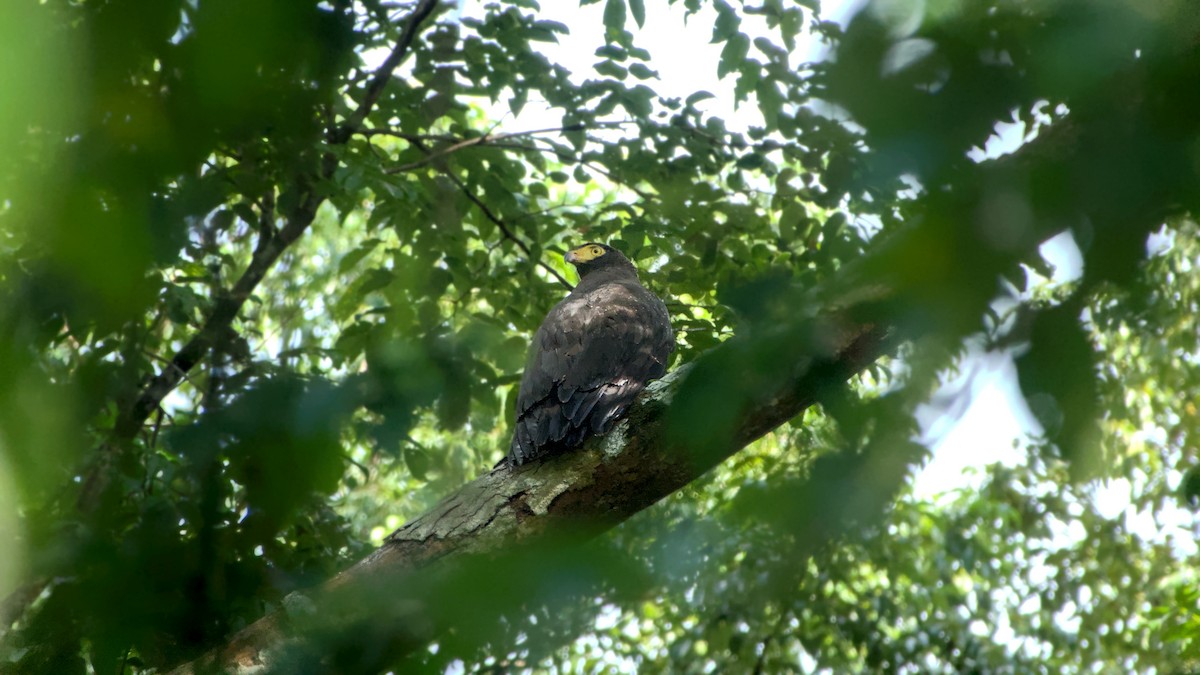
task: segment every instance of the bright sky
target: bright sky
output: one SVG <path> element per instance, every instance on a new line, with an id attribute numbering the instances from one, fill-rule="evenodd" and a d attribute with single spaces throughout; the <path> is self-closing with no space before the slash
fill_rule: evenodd
<path id="1" fill-rule="evenodd" d="M 757 110 L 751 105 L 734 110 L 734 80 L 729 76 L 723 81 L 716 78 L 721 46 L 710 44 L 716 12 L 708 3 L 695 15 L 685 22 L 682 2 L 671 5 L 661 1 L 646 2 L 646 23 L 639 29 L 630 16 L 626 28 L 635 34 L 635 43 L 652 53 L 651 68 L 659 73 L 659 79 L 649 83 L 660 94 L 667 97 L 685 97 L 698 91 L 708 91 L 716 95 L 696 105 L 700 110 L 723 119 L 733 128 L 746 127 L 757 122 Z M 570 28 L 570 35 L 557 43 L 538 44 L 539 50 L 553 62 L 563 66 L 583 80 L 591 74 L 592 66 L 600 60 L 594 53 L 594 49 L 604 44 L 603 2 L 580 7 L 574 0 L 543 0 L 539 18 L 563 23 Z M 559 123 L 561 115 L 531 102 L 516 120 L 506 121 L 505 129 L 511 131 L 527 128 L 541 128 Z M 851 14 L 848 8 L 861 5 L 863 0 L 827 0 L 826 17 L 845 22 Z M 797 64 L 818 59 L 827 49 L 817 41 L 800 36 Z M 752 36 L 771 35 L 763 17 L 751 15 L 743 17 L 740 30 Z M 484 2 L 477 0 L 460 0 L 462 16 L 482 17 Z M 500 110 L 497 117 L 502 117 L 506 111 Z"/>

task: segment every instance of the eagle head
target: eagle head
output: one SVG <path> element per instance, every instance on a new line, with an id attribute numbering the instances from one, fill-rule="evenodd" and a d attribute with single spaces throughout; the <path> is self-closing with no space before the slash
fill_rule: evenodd
<path id="1" fill-rule="evenodd" d="M 575 266 L 581 279 L 594 272 L 601 270 L 619 270 L 636 273 L 636 269 L 631 261 L 618 250 L 607 245 L 595 242 L 589 242 L 567 252 L 564 257 L 565 261 Z"/>

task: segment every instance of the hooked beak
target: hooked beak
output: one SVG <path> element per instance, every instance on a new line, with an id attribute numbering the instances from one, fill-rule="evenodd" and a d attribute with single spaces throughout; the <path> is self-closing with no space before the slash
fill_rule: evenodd
<path id="1" fill-rule="evenodd" d="M 579 261 L 578 257 L 575 251 L 572 250 L 567 252 L 564 256 L 564 261 L 568 263 L 577 264 Z"/>

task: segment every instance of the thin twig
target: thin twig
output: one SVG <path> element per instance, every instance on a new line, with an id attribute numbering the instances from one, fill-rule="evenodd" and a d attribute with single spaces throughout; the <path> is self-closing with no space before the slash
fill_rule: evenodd
<path id="1" fill-rule="evenodd" d="M 460 137 L 447 134 L 414 134 L 391 128 L 381 127 L 362 128 L 355 134 L 370 138 L 373 136 L 389 136 L 412 142 L 420 142 L 435 141 L 452 142 L 460 140 Z"/>
<path id="2" fill-rule="evenodd" d="M 456 185 L 463 194 L 478 207 L 485 216 L 498 227 L 506 238 L 510 240 L 522 250 L 530 260 L 536 260 L 529 246 L 519 239 L 503 219 L 498 216 L 463 183 L 459 178 L 449 171 L 441 171 L 445 176 Z M 569 290 L 573 290 L 573 286 L 560 274 L 555 269 L 538 258 L 535 262 Z M 428 153 L 433 152 L 420 142 L 414 142 L 414 147 L 423 152 Z"/>
<path id="3" fill-rule="evenodd" d="M 515 143 L 496 142 L 497 138 L 510 138 L 514 136 L 545 132 L 550 130 L 541 130 L 537 132 L 528 132 L 492 137 L 483 136 L 457 143 L 450 149 L 439 151 L 428 157 L 407 164 L 389 168 L 383 171 L 388 174 L 395 174 L 414 170 L 426 166 L 434 160 L 466 147 L 476 146 L 517 150 L 531 152 L 553 154 L 560 160 L 569 161 L 577 161 L 579 165 L 589 170 L 602 175 L 609 180 L 632 192 L 642 199 L 648 201 L 654 199 L 654 195 L 631 184 L 617 177 L 609 170 L 586 160 L 577 160 L 572 156 L 555 148 Z M 391 135 L 416 143 L 429 137 L 424 137 L 387 130 L 372 133 Z"/>
<path id="4" fill-rule="evenodd" d="M 364 481 L 369 481 L 371 477 L 370 470 L 364 465 L 348 455 L 342 454 L 343 459 L 357 468 L 361 471 L 364 477 Z"/>
<path id="5" fill-rule="evenodd" d="M 275 233 L 275 224 L 276 206 L 274 186 L 271 186 L 264 194 L 259 204 L 260 209 L 259 220 L 259 229 L 260 237 L 265 238 L 273 237 Z"/>
<path id="6" fill-rule="evenodd" d="M 579 204 L 558 203 L 539 209 L 528 211 L 521 214 L 518 219 L 532 218 L 556 211 L 571 210 L 577 210 L 584 213 L 587 213 L 587 207 L 583 205 Z"/>
<path id="7" fill-rule="evenodd" d="M 168 367 L 173 367 L 171 359 L 162 356 L 154 353 L 148 349 L 142 349 L 142 354 L 147 357 L 160 362 L 164 364 Z M 181 373 L 181 381 L 185 381 L 198 389 L 202 386 L 192 380 L 187 373 Z"/>
<path id="8" fill-rule="evenodd" d="M 385 169 L 385 173 L 392 174 L 410 171 L 427 165 L 439 159 L 462 149 L 474 146 L 496 146 L 500 142 L 512 139 L 547 133 L 558 133 L 584 130 L 584 125 L 579 124 L 555 128 L 549 128 L 493 135 L 487 134 L 472 138 L 461 140 L 439 149 L 419 160 L 402 165 Z"/>
<path id="9" fill-rule="evenodd" d="M 681 301 L 673 300 L 666 303 L 669 306 L 678 306 L 688 308 L 696 308 L 708 310 L 715 309 L 715 305 L 691 303 L 686 303 Z"/>
<path id="10" fill-rule="evenodd" d="M 440 141 L 447 142 L 456 142 L 466 140 L 474 140 L 447 134 L 415 134 L 389 127 L 372 127 L 356 130 L 355 134 L 369 137 L 377 135 L 386 135 L 414 142 Z M 490 131 L 477 138 L 489 138 L 494 141 L 498 139 L 549 133 L 558 133 L 585 130 L 587 127 L 581 123 L 562 127 L 548 128 L 503 134 L 493 136 Z M 634 123 L 631 121 L 600 121 L 591 123 L 590 128 L 618 127 Z"/>
<path id="11" fill-rule="evenodd" d="M 506 237 L 512 241 L 532 260 L 534 256 L 530 248 L 514 234 L 505 222 L 500 218 L 459 179 L 448 171 L 443 173 L 459 188 L 466 197 L 476 205 L 487 218 L 497 226 Z M 556 270 L 538 258 L 536 263 L 560 282 L 567 290 L 573 290 L 573 286 Z"/>
<path id="12" fill-rule="evenodd" d="M 552 154 L 561 161 L 575 161 L 584 168 L 599 174 L 616 184 L 631 191 L 643 200 L 649 201 L 655 199 L 654 195 L 639 188 L 616 176 L 609 170 L 592 162 L 582 159 L 577 160 L 569 154 L 552 147 L 543 147 L 536 145 L 488 143 L 488 147 L 493 147 Z"/>
<path id="13" fill-rule="evenodd" d="M 765 670 L 767 651 L 771 642 L 776 639 L 783 627 L 784 622 L 787 616 L 787 612 L 781 611 L 780 615 L 771 631 L 760 643 L 762 647 L 762 652 L 758 657 L 753 671 L 754 675 L 761 675 Z"/>

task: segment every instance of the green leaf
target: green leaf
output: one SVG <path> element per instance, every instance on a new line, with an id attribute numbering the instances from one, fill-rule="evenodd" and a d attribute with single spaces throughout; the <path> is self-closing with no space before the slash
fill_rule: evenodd
<path id="1" fill-rule="evenodd" d="M 610 93 L 603 98 L 597 105 L 595 109 L 595 114 L 598 116 L 604 116 L 612 113 L 621 99 L 619 95 L 615 93 Z"/>
<path id="2" fill-rule="evenodd" d="M 558 37 L 554 32 L 535 26 L 527 30 L 528 39 L 531 41 L 538 42 L 557 43 L 559 42 Z"/>
<path id="3" fill-rule="evenodd" d="M 750 153 L 738 159 L 736 165 L 742 169 L 757 169 L 762 167 L 766 162 L 766 157 L 758 153 Z"/>
<path id="4" fill-rule="evenodd" d="M 627 71 L 625 68 L 610 61 L 603 61 L 598 63 L 594 66 L 594 70 L 599 74 L 608 76 L 620 80 L 626 79 Z"/>
<path id="5" fill-rule="evenodd" d="M 358 296 L 362 297 L 369 293 L 383 288 L 387 286 L 395 279 L 395 275 L 392 271 L 385 269 L 371 269 L 363 277 L 358 289 Z"/>
<path id="6" fill-rule="evenodd" d="M 636 116 L 641 117 L 649 117 L 652 111 L 652 102 L 656 95 L 654 91 L 644 85 L 638 85 L 622 96 L 622 101 L 627 110 Z"/>
<path id="7" fill-rule="evenodd" d="M 614 44 L 607 44 L 595 50 L 594 55 L 600 57 L 616 61 L 623 61 L 627 59 L 629 55 L 622 46 Z"/>
<path id="8" fill-rule="evenodd" d="M 644 61 L 651 61 L 651 55 L 649 51 L 643 48 L 632 46 L 628 46 L 628 53 L 630 57 Z"/>
<path id="9" fill-rule="evenodd" d="M 214 231 L 222 232 L 228 229 L 234 221 L 234 213 L 228 210 L 222 209 L 213 215 L 210 222 Z"/>
<path id="10" fill-rule="evenodd" d="M 370 341 L 372 333 L 376 330 L 376 326 L 370 323 L 362 322 L 356 322 L 341 332 L 335 343 L 334 349 L 345 359 L 352 359 L 362 354 Z"/>
<path id="11" fill-rule="evenodd" d="M 377 238 L 372 238 L 365 241 L 357 247 L 346 254 L 339 262 L 337 270 L 339 274 L 343 274 L 358 264 L 361 260 L 375 249 L 382 241 Z"/>
<path id="12" fill-rule="evenodd" d="M 750 39 L 743 33 L 737 33 L 728 39 L 721 53 L 717 72 L 719 79 L 727 74 L 740 71 L 744 63 L 750 47 Z"/>
<path id="13" fill-rule="evenodd" d="M 407 467 L 412 476 L 418 480 L 424 481 L 428 479 L 428 474 L 430 467 L 430 460 L 428 454 L 424 451 L 413 447 L 409 447 L 404 449 L 404 459 Z"/>
<path id="14" fill-rule="evenodd" d="M 780 214 L 779 221 L 780 236 L 784 239 L 789 241 L 793 241 L 797 239 L 800 225 L 807 216 L 806 210 L 802 203 L 795 201 L 791 201 L 785 206 Z"/>
<path id="15" fill-rule="evenodd" d="M 629 9 L 633 16 L 635 22 L 639 28 L 643 27 L 645 20 L 645 11 L 644 0 L 629 0 Z"/>
<path id="16" fill-rule="evenodd" d="M 603 14 L 603 22 L 606 28 L 609 32 L 618 34 L 624 30 L 626 19 L 626 5 L 625 0 L 607 0 L 605 6 Z"/>
<path id="17" fill-rule="evenodd" d="M 568 35 L 570 32 L 568 26 L 560 22 L 548 20 L 538 20 L 533 23 L 531 27 L 553 33 Z"/>
<path id="18" fill-rule="evenodd" d="M 716 44 L 727 40 L 736 33 L 741 23 L 741 19 L 733 8 L 723 0 L 717 0 L 714 4 L 718 14 L 714 25 L 711 43 Z"/>
<path id="19" fill-rule="evenodd" d="M 651 79 L 657 79 L 659 76 L 657 72 L 640 63 L 633 63 L 628 68 L 629 72 L 637 78 L 642 80 Z"/>
<path id="20" fill-rule="evenodd" d="M 1071 468 L 1077 477 L 1093 475 L 1100 470 L 1097 423 L 1100 415 L 1093 347 L 1080 317 L 1081 311 L 1077 297 L 1070 302 L 1039 312 L 1034 321 L 1029 350 L 1017 359 L 1019 382 L 1032 410 L 1043 425 L 1048 436 L 1056 440 L 1064 456 L 1071 461 Z"/>

